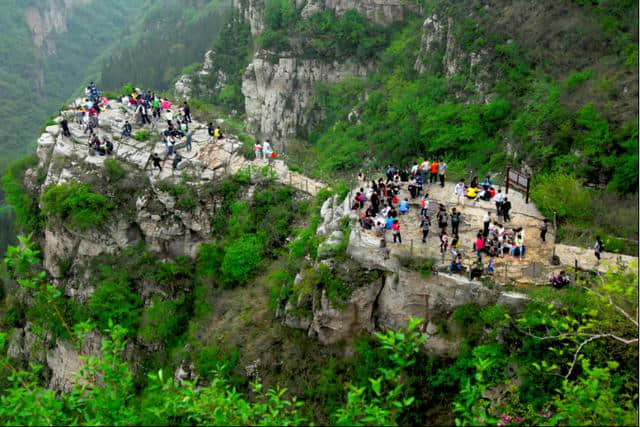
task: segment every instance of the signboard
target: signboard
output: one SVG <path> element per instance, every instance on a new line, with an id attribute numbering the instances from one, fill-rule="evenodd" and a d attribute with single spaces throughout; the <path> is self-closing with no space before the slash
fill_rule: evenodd
<path id="1" fill-rule="evenodd" d="M 521 191 L 525 193 L 525 203 L 528 203 L 530 185 L 530 181 L 531 177 L 512 168 L 508 165 L 506 172 L 506 189 L 505 193 L 508 194 L 509 188 L 512 188 Z"/>

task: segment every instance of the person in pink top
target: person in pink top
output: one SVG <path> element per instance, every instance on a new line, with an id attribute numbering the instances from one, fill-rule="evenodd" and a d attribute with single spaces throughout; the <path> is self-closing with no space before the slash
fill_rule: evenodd
<path id="1" fill-rule="evenodd" d="M 482 253 L 484 246 L 484 238 L 482 232 L 478 232 L 476 240 L 474 246 L 477 254 L 478 260 L 482 261 Z"/>
<path id="2" fill-rule="evenodd" d="M 401 243 L 402 243 L 400 231 L 400 225 L 399 220 L 395 219 L 392 225 L 392 228 L 393 242 L 396 243 L 396 239 Z"/>

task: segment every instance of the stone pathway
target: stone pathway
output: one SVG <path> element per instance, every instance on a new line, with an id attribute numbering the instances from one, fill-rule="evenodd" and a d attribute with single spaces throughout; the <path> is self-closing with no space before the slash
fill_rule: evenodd
<path id="1" fill-rule="evenodd" d="M 137 125 L 132 110 L 122 107 L 118 101 L 112 100 L 108 102 L 111 108 L 101 113 L 99 126 L 96 131 L 101 140 L 106 137 L 114 143 L 114 152 L 112 156 L 89 155 L 88 136 L 74 120 L 74 112 L 70 110 L 63 112 L 69 122 L 71 138 L 62 137 L 59 126 L 49 126 L 38 142 L 38 155 L 42 157 L 67 157 L 77 159 L 94 166 L 102 167 L 106 159 L 110 157 L 116 158 L 148 173 L 152 182 L 168 179 L 179 179 L 185 172 L 197 180 L 208 181 L 232 175 L 243 169 L 257 170 L 257 168 L 270 167 L 280 181 L 308 194 L 315 195 L 327 185 L 290 170 L 282 160 L 275 159 L 270 162 L 265 159 L 247 160 L 242 154 L 243 143 L 233 135 L 228 135 L 222 140 L 213 140 L 209 135 L 205 124 L 194 121 L 189 125 L 193 133 L 191 150 L 187 151 L 183 144 L 176 144 L 176 150 L 183 158 L 174 171 L 172 166 L 173 156 L 167 157 L 160 133 L 166 126 L 165 120 L 158 120 L 144 126 Z M 120 138 L 121 130 L 126 120 L 132 123 L 134 136 L 142 128 L 150 133 L 147 141 L 138 141 L 133 138 Z M 152 153 L 158 154 L 162 159 L 162 171 L 154 169 L 150 159 Z M 222 124 L 223 120 L 218 119 L 217 123 Z M 52 178 L 60 178 L 53 174 Z"/>
<path id="2" fill-rule="evenodd" d="M 143 127 L 136 125 L 133 112 L 113 100 L 109 102 L 111 108 L 101 114 L 100 125 L 97 131 L 100 138 L 108 137 L 114 144 L 114 157 L 147 172 L 152 182 L 167 179 L 179 180 L 183 172 L 202 182 L 209 181 L 231 175 L 242 169 L 254 169 L 269 167 L 280 181 L 310 195 L 315 195 L 327 185 L 298 173 L 290 171 L 283 160 L 275 159 L 270 161 L 266 159 L 246 160 L 242 154 L 243 143 L 231 134 L 221 141 L 214 141 L 209 137 L 205 124 L 194 121 L 190 126 L 193 131 L 193 146 L 190 152 L 179 144 L 177 150 L 184 159 L 174 171 L 171 157 L 166 158 L 166 148 L 161 141 L 160 132 L 166 125 L 163 119 L 144 127 L 151 134 L 148 141 L 138 141 L 133 138 L 120 139 L 121 130 L 126 119 L 134 125 L 133 134 Z M 548 233 L 546 245 L 539 240 L 539 230 L 543 217 L 533 203 L 526 204 L 521 193 L 511 190 L 508 197 L 512 204 L 512 221 L 505 225 L 509 228 L 523 227 L 527 252 L 525 259 L 496 258 L 494 262 L 497 281 L 523 283 L 545 283 L 552 273 L 562 268 L 551 265 L 553 230 Z M 40 159 L 50 158 L 52 168 L 57 157 L 69 157 L 101 168 L 108 156 L 90 156 L 88 152 L 88 137 L 74 121 L 73 111 L 65 111 L 72 136 L 68 138 L 62 137 L 59 126 L 49 126 L 39 139 L 37 154 Z M 448 265 L 452 256 L 448 252 L 443 259 L 440 255 L 437 223 L 432 220 L 432 230 L 425 245 L 421 241 L 419 198 L 410 201 L 411 210 L 408 214 L 400 217 L 402 229 L 403 244 L 390 244 L 391 234 L 387 235 L 388 247 L 391 255 L 439 259 L 443 265 Z M 464 263 L 468 266 L 473 263 L 475 257 L 472 246 L 477 231 L 482 228 L 482 217 L 487 210 L 495 216 L 495 204 L 491 202 L 472 202 L 465 198 L 463 204 L 458 207 L 462 214 L 462 223 L 459 230 L 461 251 L 466 255 Z M 556 251 L 563 265 L 573 265 L 576 259 L 580 267 L 606 269 L 606 263 L 596 264 L 592 251 L 564 245 L 557 245 Z M 447 182 L 444 187 L 434 184 L 425 186 L 431 197 L 430 216 L 434 217 L 439 202 L 445 204 L 449 210 L 458 203 L 453 191 L 455 183 Z M 603 259 L 614 263 L 619 259 L 627 263 L 638 259 L 604 252 Z M 161 171 L 154 170 L 149 160 L 152 153 L 156 153 L 163 159 Z M 64 180 L 66 175 L 63 168 L 56 174 L 49 173 L 47 180 Z M 402 190 L 399 199 L 409 198 L 408 190 Z M 365 235 L 370 233 L 355 226 L 354 231 Z"/>
<path id="3" fill-rule="evenodd" d="M 439 230 L 435 217 L 439 203 L 445 204 L 449 213 L 454 206 L 461 212 L 462 222 L 459 227 L 460 247 L 463 254 L 463 265 L 468 268 L 476 261 L 475 252 L 472 248 L 477 232 L 483 228 L 482 220 L 485 212 L 491 212 L 493 221 L 496 216 L 495 203 L 482 201 L 474 202 L 465 198 L 463 204 L 458 204 L 453 191 L 455 184 L 448 182 L 443 188 L 438 184 L 427 185 L 425 189 L 430 195 L 431 202 L 429 210 L 432 226 L 426 243 L 422 243 L 422 239 L 419 198 L 411 199 L 408 191 L 404 188 L 397 197 L 401 200 L 408 198 L 411 207 L 407 214 L 399 216 L 403 242 L 394 244 L 391 233 L 387 232 L 386 238 L 390 256 L 404 258 L 431 259 L 438 260 L 438 265 L 443 268 L 448 266 L 453 257 L 449 250 L 442 258 L 439 248 Z M 531 284 L 545 284 L 551 275 L 570 265 L 577 259 L 581 268 L 595 268 L 595 260 L 592 251 L 565 245 L 556 245 L 556 254 L 560 257 L 562 265 L 554 266 L 550 263 L 553 252 L 554 231 L 551 226 L 543 244 L 539 236 L 543 217 L 532 202 L 526 204 L 522 194 L 511 190 L 507 196 L 512 203 L 511 221 L 505 224 L 501 218 L 496 218 L 509 229 L 523 227 L 527 254 L 521 259 L 507 255 L 502 258 L 494 258 L 495 280 L 500 283 Z M 362 229 L 359 225 L 355 225 L 354 230 L 361 241 L 377 241 L 373 233 Z M 612 263 L 619 259 L 628 264 L 637 258 L 609 253 L 603 253 L 603 259 Z M 603 262 L 597 268 L 601 271 L 605 271 L 608 264 Z M 485 255 L 482 262 L 487 265 L 489 257 Z M 451 233 L 450 216 L 447 232 Z"/>

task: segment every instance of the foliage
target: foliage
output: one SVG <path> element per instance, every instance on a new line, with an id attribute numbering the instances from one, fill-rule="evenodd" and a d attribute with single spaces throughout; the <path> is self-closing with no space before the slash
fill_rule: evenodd
<path id="1" fill-rule="evenodd" d="M 244 97 L 241 91 L 242 77 L 250 58 L 251 34 L 249 25 L 241 15 L 239 11 L 234 8 L 222 26 L 222 30 L 215 37 L 211 48 L 215 55 L 213 59 L 212 69 L 207 75 L 203 76 L 196 74 L 192 79 L 196 97 L 205 98 L 222 107 L 227 111 L 244 111 Z M 207 88 L 207 93 L 200 93 L 200 86 Z"/>
<path id="2" fill-rule="evenodd" d="M 46 273 L 39 268 L 40 262 L 40 251 L 36 250 L 30 236 L 19 236 L 20 246 L 8 246 L 5 264 L 9 273 L 14 280 L 30 294 L 33 300 L 27 314 L 27 319 L 34 323 L 38 332 L 43 335 L 47 332 L 51 334 L 51 338 L 61 337 L 72 338 L 73 334 L 70 328 L 69 322 L 78 320 L 77 311 L 74 303 L 64 298 L 60 289 L 47 281 Z"/>
<path id="3" fill-rule="evenodd" d="M 2 177 L 2 188 L 5 200 L 14 211 L 16 215 L 16 219 L 18 223 L 25 231 L 29 232 L 34 231 L 39 229 L 41 219 L 38 211 L 37 200 L 34 196 L 28 193 L 24 185 L 24 174 L 26 170 L 37 165 L 38 161 L 36 155 L 31 155 L 15 162 L 8 166 Z"/>
<path id="4" fill-rule="evenodd" d="M 160 190 L 166 192 L 176 199 L 176 207 L 184 211 L 192 211 L 198 204 L 198 196 L 197 191 L 194 185 L 190 184 L 183 178 L 178 182 L 174 182 L 170 180 L 164 180 L 159 182 L 158 187 Z"/>
<path id="5" fill-rule="evenodd" d="M 135 140 L 140 141 L 147 141 L 149 138 L 150 134 L 148 130 L 144 129 L 139 129 L 141 130 L 136 131 L 133 136 Z"/>
<path id="6" fill-rule="evenodd" d="M 105 170 L 108 176 L 110 181 L 115 183 L 126 177 L 127 173 L 126 169 L 122 166 L 121 162 L 116 159 L 109 158 L 104 160 L 104 164 Z"/>
<path id="7" fill-rule="evenodd" d="M 166 345 L 171 345 L 181 333 L 186 321 L 187 312 L 183 307 L 185 297 L 183 296 L 175 300 L 162 300 L 160 297 L 156 296 L 151 299 L 151 305 L 145 308 L 142 313 L 139 331 L 139 335 L 142 340 L 147 343 L 163 343 Z"/>
<path id="8" fill-rule="evenodd" d="M 64 224 L 72 228 L 82 231 L 102 225 L 109 217 L 114 207 L 113 202 L 103 195 L 92 191 L 87 184 L 72 182 L 54 185 L 48 188 L 41 196 L 42 208 L 42 212 L 45 216 L 59 220 Z"/>
<path id="9" fill-rule="evenodd" d="M 548 217 L 553 217 L 554 211 L 559 219 L 571 222 L 582 222 L 587 221 L 591 218 L 592 206 L 592 201 L 591 194 L 574 176 L 558 173 L 538 177 L 534 183 L 531 193 L 531 197 L 543 214 Z"/>
<path id="10" fill-rule="evenodd" d="M 251 277 L 251 276 L 261 264 L 262 260 L 261 254 L 264 248 L 262 240 L 256 235 L 246 235 L 232 242 L 226 249 L 220 270 L 223 275 L 223 280 L 226 286 L 233 286 L 245 281 Z"/>
<path id="11" fill-rule="evenodd" d="M 140 9 L 142 16 L 137 17 L 136 24 L 123 33 L 101 63 L 101 85 L 108 89 L 115 89 L 128 82 L 134 82 L 142 88 L 155 88 L 159 90 L 168 90 L 180 72 L 189 72 L 193 70 L 193 63 L 202 61 L 202 54 L 208 50 L 213 38 L 223 27 L 230 6 L 226 2 L 203 0 L 195 0 L 187 2 L 176 0 L 164 0 L 156 2 L 150 2 Z"/>
<path id="12" fill-rule="evenodd" d="M 91 315 L 97 323 L 98 327 L 102 330 L 107 330 L 110 322 L 116 323 L 133 335 L 137 329 L 140 321 L 140 314 L 142 306 L 142 301 L 138 294 L 131 287 L 131 285 L 124 272 L 115 273 L 115 277 L 99 282 L 96 289 L 89 300 L 88 308 Z"/>

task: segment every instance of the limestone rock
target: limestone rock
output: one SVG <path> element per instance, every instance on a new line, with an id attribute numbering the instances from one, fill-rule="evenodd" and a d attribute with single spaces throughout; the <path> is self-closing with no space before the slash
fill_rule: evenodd
<path id="1" fill-rule="evenodd" d="M 76 382 L 81 385 L 86 383 L 83 379 L 78 377 L 79 371 L 83 368 L 84 364 L 80 356 L 83 355 L 98 356 L 100 352 L 102 341 L 100 336 L 97 332 L 91 331 L 82 342 L 81 353 L 78 353 L 69 342 L 65 341 L 59 340 L 54 348 L 47 354 L 46 359 L 47 365 L 51 370 L 52 376 L 49 384 L 49 388 L 68 393 Z"/>
<path id="2" fill-rule="evenodd" d="M 377 281 L 354 290 L 343 308 L 337 308 L 332 305 L 323 289 L 320 300 L 315 305 L 312 322 L 309 333 L 316 336 L 321 343 L 326 345 L 335 343 L 348 338 L 357 336 L 364 332 L 371 333 L 374 329 L 373 310 L 376 299 L 382 287 L 382 281 Z"/>
<path id="3" fill-rule="evenodd" d="M 247 68 L 243 77 L 242 92 L 245 97 L 245 108 L 247 116 L 247 127 L 250 133 L 262 135 L 266 138 L 271 138 L 274 149 L 283 150 L 286 139 L 293 135 L 298 127 L 308 126 L 320 119 L 321 115 L 309 113 L 315 84 L 319 82 L 334 83 L 348 76 L 364 76 L 372 68 L 371 64 L 363 65 L 348 63 L 341 64 L 336 62 L 329 64 L 319 61 L 280 57 L 277 63 L 272 63 L 267 59 L 268 53 L 260 50 Z"/>

